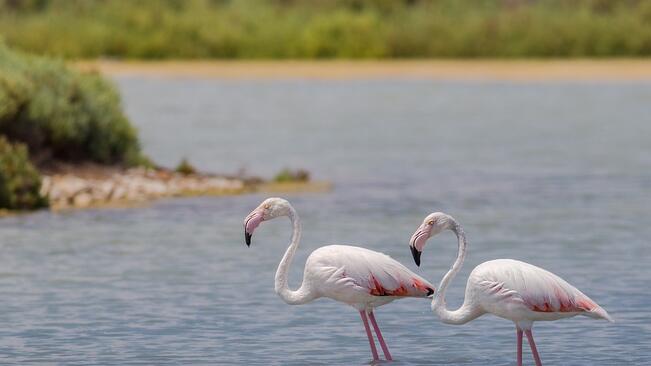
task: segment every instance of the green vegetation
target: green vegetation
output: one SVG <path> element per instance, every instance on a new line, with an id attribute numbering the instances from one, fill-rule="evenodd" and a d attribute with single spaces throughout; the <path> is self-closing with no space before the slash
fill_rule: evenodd
<path id="1" fill-rule="evenodd" d="M 180 163 L 179 163 L 175 169 L 175 171 L 184 175 L 190 175 L 195 174 L 197 173 L 197 169 L 192 165 L 189 162 L 186 158 L 183 158 Z"/>
<path id="2" fill-rule="evenodd" d="M 9 209 L 18 209 L 22 210 L 39 208 L 47 206 L 47 198 L 40 196 L 41 179 L 39 173 L 32 164 L 29 159 L 27 148 L 24 144 L 12 144 L 4 137 L 0 135 L 0 208 Z"/>
<path id="3" fill-rule="evenodd" d="M 38 166 L 58 161 L 75 162 L 88 161 L 103 164 L 135 165 L 145 160 L 141 156 L 136 132 L 122 111 L 119 96 L 113 86 L 96 73 L 81 73 L 67 69 L 62 62 L 23 54 L 15 52 L 0 44 L 0 133 L 12 141 L 22 142 L 26 144 L 32 159 Z"/>
<path id="4" fill-rule="evenodd" d="M 645 0 L 536 0 L 324 0 L 159 0 L 141 1 L 119 0 L 0 0 L 0 34 L 8 44 L 28 51 L 72 58 L 112 57 L 153 59 L 170 58 L 343 58 L 504 57 L 590 57 L 651 55 L 651 0 Z"/>
<path id="5" fill-rule="evenodd" d="M 308 182 L 310 179 L 310 173 L 303 169 L 291 170 L 286 168 L 279 172 L 274 178 L 274 182 L 280 183 L 293 182 Z"/>
<path id="6" fill-rule="evenodd" d="M 31 56 L 13 51 L 0 43 L 0 208 L 25 210 L 48 206 L 47 198 L 40 195 L 41 177 L 35 166 L 44 167 L 61 162 L 71 163 L 88 162 L 111 165 L 128 166 L 152 163 L 141 154 L 136 132 L 122 111 L 118 94 L 113 86 L 96 73 L 81 73 L 68 69 L 63 62 L 41 57 Z"/>

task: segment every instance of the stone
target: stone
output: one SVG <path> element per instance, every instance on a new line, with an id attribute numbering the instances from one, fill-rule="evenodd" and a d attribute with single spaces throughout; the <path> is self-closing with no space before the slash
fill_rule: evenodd
<path id="1" fill-rule="evenodd" d="M 72 201 L 74 206 L 77 207 L 85 207 L 89 206 L 92 202 L 93 201 L 92 196 L 89 192 L 83 192 L 74 196 Z"/>

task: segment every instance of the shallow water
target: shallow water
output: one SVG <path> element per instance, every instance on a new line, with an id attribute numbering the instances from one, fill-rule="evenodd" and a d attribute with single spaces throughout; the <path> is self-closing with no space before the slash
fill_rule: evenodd
<path id="1" fill-rule="evenodd" d="M 293 266 L 291 285 L 298 286 L 305 257 L 318 246 L 335 243 L 356 244 L 385 252 L 437 284 L 455 257 L 456 242 L 450 233 L 431 240 L 418 270 L 407 247 L 408 238 L 426 214 L 440 209 L 454 215 L 464 225 L 470 242 L 469 258 L 448 292 L 449 307 L 461 304 L 466 276 L 474 266 L 486 260 L 506 257 L 528 261 L 559 274 L 607 309 L 617 322 L 613 324 L 581 317 L 537 324 L 534 330 L 543 361 L 550 365 L 580 365 L 651 364 L 650 261 L 651 167 L 651 84 L 601 83 L 471 83 L 404 81 L 213 81 L 118 78 L 129 115 L 139 127 L 146 152 L 161 163 L 173 166 L 183 154 L 203 169 L 226 172 L 247 171 L 268 176 L 286 166 L 308 168 L 317 178 L 335 182 L 332 193 L 287 195 L 301 216 L 305 233 Z M 265 223 L 256 231 L 251 249 L 243 245 L 242 218 L 264 198 L 261 194 L 244 196 L 162 200 L 144 208 L 87 210 L 54 214 L 46 212 L 0 219 L 0 325 L 0 364 L 259 364 L 264 365 L 369 364 L 371 354 L 356 310 L 323 298 L 304 306 L 287 306 L 273 292 L 274 273 L 291 233 L 287 220 Z M 488 315 L 463 326 L 442 325 L 435 319 L 426 300 L 406 299 L 379 308 L 377 318 L 398 365 L 444 364 L 455 365 L 515 365 L 515 332 L 511 323 Z M 527 348 L 524 363 L 533 364 Z"/>

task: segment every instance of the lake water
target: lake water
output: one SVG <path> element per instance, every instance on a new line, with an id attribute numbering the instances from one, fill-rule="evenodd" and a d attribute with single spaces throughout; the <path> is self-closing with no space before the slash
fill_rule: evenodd
<path id="1" fill-rule="evenodd" d="M 304 236 L 292 269 L 291 286 L 298 286 L 306 255 L 321 245 L 336 243 L 356 244 L 387 253 L 437 284 L 456 256 L 456 241 L 451 233 L 431 240 L 419 269 L 414 265 L 406 241 L 427 213 L 440 210 L 454 215 L 466 228 L 470 246 L 466 264 L 448 292 L 449 307 L 461 305 L 467 273 L 482 261 L 499 258 L 519 258 L 557 273 L 598 302 L 617 320 L 614 324 L 582 317 L 536 324 L 534 331 L 543 362 L 549 365 L 651 365 L 651 254 L 651 83 L 549 83 L 443 82 L 407 80 L 361 81 L 233 81 L 165 80 L 125 77 L 117 79 L 128 113 L 139 128 L 145 151 L 160 163 L 173 167 L 184 155 L 202 169 L 230 173 L 243 170 L 268 177 L 284 167 L 306 167 L 316 178 L 334 182 L 332 193 L 286 195 L 303 219 Z M 243 243 L 242 218 L 264 198 L 263 194 L 242 196 L 160 200 L 144 208 L 87 210 L 61 213 L 42 212 L 0 219 L 0 364 L 155 365 L 213 364 L 282 365 L 359 365 L 371 363 L 370 351 L 357 311 L 324 298 L 303 306 L 286 306 L 273 292 L 274 272 L 291 234 L 286 219 L 265 223 L 257 231 L 250 249 Z M 429 300 L 405 299 L 377 309 L 377 318 L 397 365 L 515 365 L 515 331 L 511 322 L 488 315 L 463 326 L 441 325 L 431 312 Z M 524 364 L 533 364 L 525 342 Z"/>

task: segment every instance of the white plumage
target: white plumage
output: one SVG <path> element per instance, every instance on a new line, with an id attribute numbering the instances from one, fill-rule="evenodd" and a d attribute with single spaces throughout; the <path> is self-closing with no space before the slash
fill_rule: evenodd
<path id="1" fill-rule="evenodd" d="M 306 261 L 303 284 L 312 288 L 322 296 L 346 303 L 360 310 L 372 311 L 373 308 L 395 300 L 400 297 L 427 297 L 433 293 L 433 285 L 392 258 L 385 254 L 354 246 L 340 245 L 328 245 L 315 250 Z"/>
<path id="2" fill-rule="evenodd" d="M 440 212 L 428 215 L 410 239 L 410 247 L 415 261 L 419 266 L 421 252 L 429 238 L 447 229 L 452 230 L 458 238 L 459 252 L 453 265 L 443 278 L 432 301 L 432 309 L 442 322 L 450 324 L 464 324 L 484 314 L 489 313 L 513 321 L 517 331 L 517 365 L 522 366 L 522 336 L 524 332 L 528 338 L 536 365 L 541 366 L 541 361 L 537 351 L 531 330 L 534 321 L 556 320 L 581 315 L 613 321 L 608 313 L 595 302 L 580 291 L 555 274 L 530 264 L 512 259 L 498 259 L 485 262 L 477 266 L 470 274 L 467 283 L 464 301 L 459 309 L 451 311 L 446 308 L 445 294 L 448 286 L 460 269 L 466 256 L 467 244 L 464 231 L 459 223 L 450 216 Z"/>
<path id="3" fill-rule="evenodd" d="M 527 263 L 511 259 L 498 259 L 485 262 L 477 266 L 469 276 L 467 288 L 475 292 L 478 302 L 485 311 L 515 322 L 520 322 L 546 320 L 555 320 L 579 315 L 612 320 L 608 313 L 587 296 L 558 276 L 543 269 Z"/>
<path id="4" fill-rule="evenodd" d="M 303 304 L 320 297 L 327 297 L 351 305 L 358 310 L 364 323 L 374 360 L 379 359 L 368 321 L 370 320 L 386 359 L 391 361 L 391 356 L 373 314 L 374 308 L 404 297 L 417 297 L 426 298 L 434 293 L 434 286 L 387 255 L 359 247 L 343 245 L 331 245 L 322 247 L 311 253 L 306 262 L 301 286 L 296 291 L 289 289 L 287 280 L 289 268 L 299 242 L 301 232 L 300 221 L 294 209 L 286 200 L 278 198 L 269 198 L 249 214 L 244 220 L 245 239 L 248 246 L 254 230 L 261 222 L 283 216 L 288 216 L 294 228 L 290 244 L 277 269 L 275 281 L 275 291 L 287 304 Z"/>

